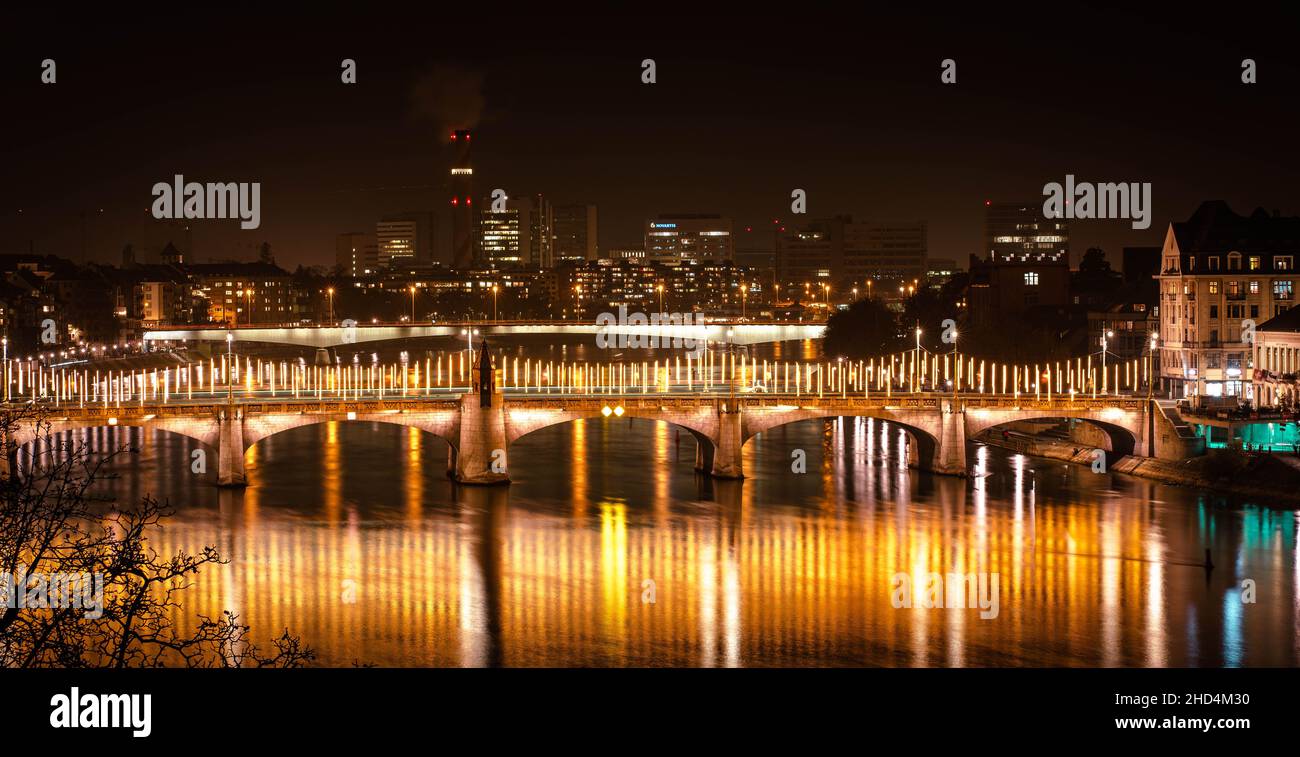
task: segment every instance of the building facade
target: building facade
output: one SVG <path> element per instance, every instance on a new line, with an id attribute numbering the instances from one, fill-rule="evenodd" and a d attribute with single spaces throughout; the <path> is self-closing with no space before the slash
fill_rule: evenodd
<path id="1" fill-rule="evenodd" d="M 378 268 L 416 264 L 421 265 L 433 262 L 434 218 L 432 213 L 412 212 L 385 217 L 377 223 L 375 236 L 377 245 L 376 260 Z"/>
<path id="2" fill-rule="evenodd" d="M 1268 320 L 1255 330 L 1252 348 L 1253 354 L 1251 375 L 1253 402 L 1262 407 L 1282 407 L 1292 411 L 1297 409 L 1297 390 L 1300 386 L 1300 308 L 1289 308 L 1276 317 Z"/>
<path id="3" fill-rule="evenodd" d="M 233 325 L 294 323 L 300 319 L 290 273 L 272 264 L 232 262 L 192 265 L 186 267 L 194 287 L 194 296 L 203 304 L 209 322 Z"/>
<path id="4" fill-rule="evenodd" d="M 1048 219 L 1043 216 L 1041 203 L 986 203 L 984 242 L 985 257 L 970 256 L 970 285 L 968 295 L 971 321 L 978 326 L 993 326 L 1003 323 L 1012 323 L 1032 309 L 1065 307 L 1071 302 L 1068 222 L 1062 219 Z"/>
<path id="5" fill-rule="evenodd" d="M 734 260 L 734 243 L 731 218 L 716 214 L 674 214 L 659 216 L 646 222 L 644 247 L 647 261 L 669 265 L 685 262 L 730 262 Z"/>
<path id="6" fill-rule="evenodd" d="M 521 210 L 521 202 L 509 200 L 504 209 L 493 210 L 490 198 L 484 198 L 478 218 L 478 225 L 475 244 L 479 251 L 481 267 L 495 269 L 520 267 L 527 255 L 529 230 L 527 202 Z"/>
<path id="7" fill-rule="evenodd" d="M 597 206 L 583 204 L 555 205 L 552 210 L 553 226 L 553 239 L 552 252 L 554 265 L 572 261 L 594 260 L 598 259 L 598 219 Z"/>
<path id="8" fill-rule="evenodd" d="M 851 216 L 844 215 L 831 218 L 812 220 L 786 233 L 780 241 L 777 281 L 791 292 L 808 284 L 810 289 L 825 283 L 839 293 L 857 287 L 862 291 L 878 286 L 882 292 L 900 284 L 918 287 L 926 283 L 928 268 L 927 222 L 923 221 L 897 222 L 855 222 Z"/>
<path id="9" fill-rule="evenodd" d="M 378 269 L 378 243 L 375 235 L 358 232 L 349 232 L 336 236 L 336 267 L 344 277 L 356 278 L 372 274 Z"/>
<path id="10" fill-rule="evenodd" d="M 1161 300 L 1160 341 L 1163 386 L 1169 397 L 1232 396 L 1250 400 L 1253 367 L 1251 344 L 1261 324 L 1282 314 L 1295 304 L 1296 264 L 1300 257 L 1300 217 L 1284 217 L 1258 209 L 1249 216 L 1239 216 L 1221 201 L 1204 202 L 1187 222 L 1170 224 L 1162 247 L 1159 280 Z"/>

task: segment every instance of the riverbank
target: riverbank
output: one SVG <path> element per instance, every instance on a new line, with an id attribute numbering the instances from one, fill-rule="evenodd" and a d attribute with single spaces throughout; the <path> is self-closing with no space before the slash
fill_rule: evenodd
<path id="1" fill-rule="evenodd" d="M 1300 457 L 1287 454 L 1244 452 L 1228 450 L 1213 450 L 1203 456 L 1179 461 L 1170 461 L 1127 454 L 1108 466 L 1108 472 L 1132 475 L 1171 485 L 1203 489 L 1219 493 L 1258 498 L 1269 506 L 1291 509 L 1300 508 Z M 1013 434 L 1006 437 L 986 433 L 975 440 L 980 443 L 1028 455 L 1090 466 L 1094 463 L 1094 450 L 1070 442 Z"/>

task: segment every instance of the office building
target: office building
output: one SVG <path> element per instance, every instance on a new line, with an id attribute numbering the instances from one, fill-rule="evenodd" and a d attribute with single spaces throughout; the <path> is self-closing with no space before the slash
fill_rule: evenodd
<path id="1" fill-rule="evenodd" d="M 556 205 L 553 210 L 553 224 L 554 232 L 553 255 L 555 265 L 565 262 L 592 260 L 598 259 L 598 229 L 597 206 L 593 205 L 575 204 L 577 205 Z"/>
<path id="2" fill-rule="evenodd" d="M 646 259 L 651 262 L 670 265 L 686 262 L 733 262 L 735 251 L 731 218 L 715 214 L 670 214 L 647 220 L 645 230 L 645 245 Z"/>
<path id="3" fill-rule="evenodd" d="M 358 232 L 351 232 L 336 235 L 336 268 L 344 277 L 355 278 L 373 273 L 378 267 L 378 243 L 375 235 Z"/>

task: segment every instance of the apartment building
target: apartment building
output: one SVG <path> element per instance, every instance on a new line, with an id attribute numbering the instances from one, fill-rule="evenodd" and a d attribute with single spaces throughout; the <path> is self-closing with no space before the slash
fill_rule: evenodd
<path id="1" fill-rule="evenodd" d="M 1162 247 L 1160 273 L 1160 356 L 1162 391 L 1171 397 L 1252 397 L 1253 343 L 1259 325 L 1287 311 L 1296 301 L 1295 287 L 1300 278 L 1295 268 L 1300 255 L 1300 217 L 1285 217 L 1258 209 L 1246 217 L 1236 214 L 1222 201 L 1205 201 L 1187 222 L 1170 224 Z"/>

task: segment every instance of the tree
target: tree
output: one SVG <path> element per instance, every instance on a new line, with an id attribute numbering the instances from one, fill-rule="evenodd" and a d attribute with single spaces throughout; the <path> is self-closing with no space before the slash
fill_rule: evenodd
<path id="1" fill-rule="evenodd" d="M 66 443 L 49 436 L 50 426 L 39 406 L 0 407 L 0 442 L 6 463 L 0 470 L 0 588 L 23 593 L 24 602 L 0 603 L 0 668 L 19 667 L 295 667 L 314 660 L 316 654 L 285 630 L 265 652 L 247 640 L 248 627 L 227 610 L 214 619 L 199 615 L 193 629 L 178 628 L 173 622 L 178 596 L 205 567 L 225 562 L 211 545 L 197 554 L 158 555 L 149 542 L 173 509 L 149 497 L 125 507 L 88 496 L 103 464 L 127 451 L 118 450 L 97 459 L 82 443 Z M 28 453 L 20 466 L 18 438 L 50 438 L 39 453 Z"/>
<path id="2" fill-rule="evenodd" d="M 263 242 L 259 248 L 259 262 L 271 265 L 275 265 L 275 260 L 271 250 L 271 245 L 267 242 Z"/>

